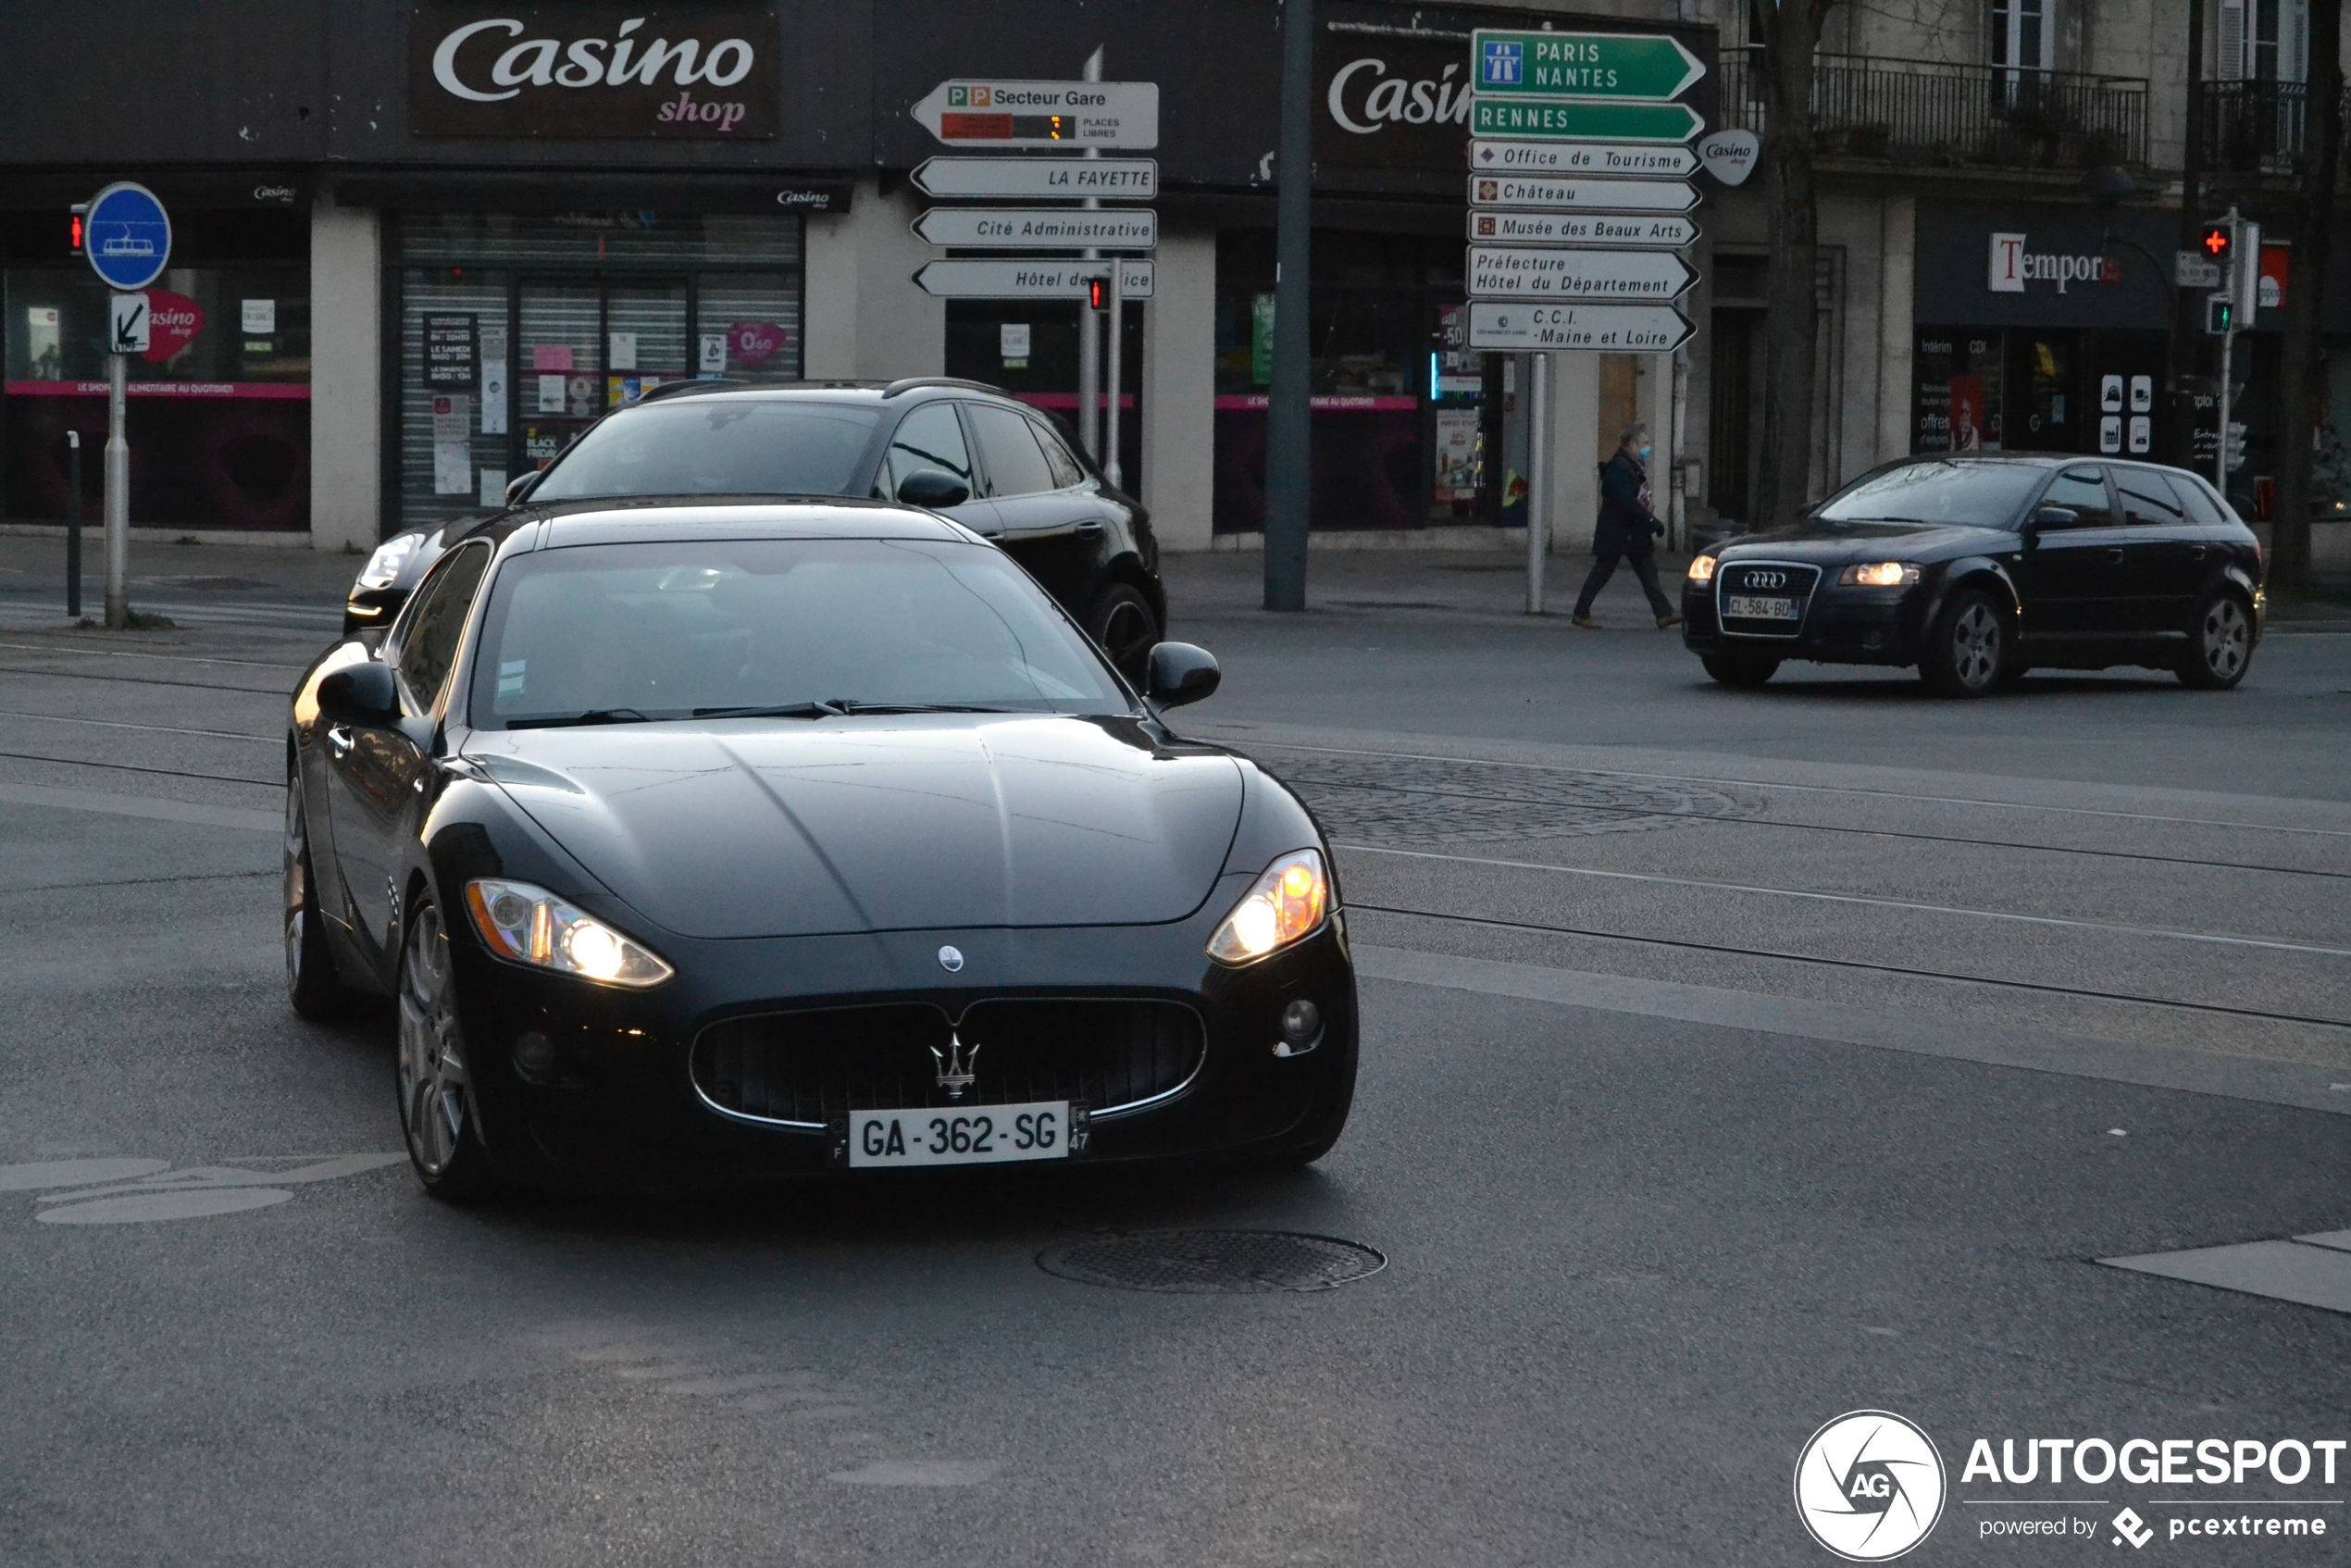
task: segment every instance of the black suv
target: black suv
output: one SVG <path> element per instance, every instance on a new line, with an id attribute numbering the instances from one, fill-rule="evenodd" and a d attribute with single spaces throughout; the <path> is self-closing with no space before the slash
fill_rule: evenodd
<path id="1" fill-rule="evenodd" d="M 2173 671 L 2188 686 L 2221 690 L 2242 680 L 2263 628 L 2263 556 L 2256 536 L 2206 481 L 2185 470 L 2110 459 L 2018 454 L 1913 458 L 1873 469 L 1810 510 L 1798 527 L 1738 537 L 1692 559 L 1684 591 L 1685 640 L 1715 680 L 1740 687 L 1765 683 L 1784 660 L 1916 666 L 1930 688 L 1947 696 L 1978 696 L 2020 678 L 2031 668 L 2096 668 L 2130 664 Z"/>
<path id="2" fill-rule="evenodd" d="M 433 560 L 461 537 L 517 512 L 570 511 L 627 502 L 865 496 L 924 506 L 990 538 L 1029 571 L 1132 679 L 1141 680 L 1144 655 L 1164 634 L 1166 604 L 1147 512 L 1136 499 L 1112 487 L 1055 419 L 984 384 L 933 377 L 891 382 L 822 382 L 749 388 L 719 380 L 677 381 L 595 423 L 548 466 L 510 485 L 505 511 L 387 540 L 357 577 L 346 599 L 345 633 L 388 625 Z"/>

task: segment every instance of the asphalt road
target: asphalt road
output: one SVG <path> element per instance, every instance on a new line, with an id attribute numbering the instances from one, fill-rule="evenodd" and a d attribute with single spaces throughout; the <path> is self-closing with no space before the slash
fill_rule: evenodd
<path id="1" fill-rule="evenodd" d="M 2274 636 L 2241 691 L 2214 697 L 2131 675 L 2049 680 L 1978 705 L 1932 703 L 1909 680 L 1794 669 L 1761 693 L 1716 691 L 1615 584 L 1598 635 L 1510 613 L 1516 582 L 1474 559 L 1333 564 L 1312 614 L 1259 616 L 1245 559 L 1176 565 L 1177 628 L 1224 657 L 1227 684 L 1188 727 L 1250 750 L 1304 790 L 1332 829 L 1363 971 L 1366 1052 L 1357 1117 L 1333 1155 L 1301 1176 L 1102 1180 L 1076 1171 L 625 1203 L 544 1197 L 462 1211 L 426 1200 L 398 1159 L 386 1019 L 307 1027 L 282 1002 L 276 925 L 282 692 L 324 630 L 315 559 L 254 566 L 191 547 L 162 575 L 247 585 L 168 588 L 182 629 L 108 637 L 0 600 L 0 1315 L 12 1358 L 0 1398 L 0 1562 L 14 1563 L 1824 1563 L 1790 1500 L 1798 1450 L 1824 1421 L 1862 1407 L 1900 1412 L 1936 1440 L 1951 1500 L 1914 1562 L 2135 1558 L 2107 1521 L 2131 1506 L 2170 1561 L 2279 1562 L 2340 1558 L 2351 1479 L 2166 1487 L 1961 1481 L 1974 1438 L 2351 1438 L 2351 1251 L 2288 1239 L 2343 1231 L 2351 1040 L 2351 635 Z M 1330 1291 L 1173 1295 L 1103 1288 L 1044 1273 L 1039 1251 L 1108 1232 L 1238 1227 L 1337 1236 L 1383 1252 L 1384 1270 Z M 2326 1538 L 2173 1539 L 2171 1521 L 2255 1510 L 2334 1524 Z M 1992 1521 L 2066 1516 L 2096 1527 L 2067 1540 L 1986 1535 Z"/>

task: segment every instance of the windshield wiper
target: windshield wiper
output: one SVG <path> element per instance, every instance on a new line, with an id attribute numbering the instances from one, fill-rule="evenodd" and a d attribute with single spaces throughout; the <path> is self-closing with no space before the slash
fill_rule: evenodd
<path id="1" fill-rule="evenodd" d="M 803 717 L 843 716 L 848 709 L 835 702 L 802 702 L 777 705 L 750 705 L 699 707 L 691 711 L 694 717 Z"/>
<path id="2" fill-rule="evenodd" d="M 835 698 L 834 705 L 846 714 L 897 715 L 943 713 L 979 714 L 1013 713 L 1020 710 L 989 705 L 908 703 L 869 703 Z"/>
<path id="3" fill-rule="evenodd" d="M 510 730 L 531 728 L 582 726 L 621 723 L 648 722 L 648 716 L 632 708 L 604 708 L 586 711 L 571 715 L 535 716 L 506 720 L 505 728 Z"/>

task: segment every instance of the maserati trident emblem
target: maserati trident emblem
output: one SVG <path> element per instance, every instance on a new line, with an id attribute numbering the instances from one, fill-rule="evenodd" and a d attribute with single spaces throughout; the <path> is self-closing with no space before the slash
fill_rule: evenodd
<path id="1" fill-rule="evenodd" d="M 952 945 L 943 945 L 938 952 L 937 958 L 942 968 L 951 973 L 959 972 L 964 965 L 964 959 L 959 949 Z"/>
<path id="2" fill-rule="evenodd" d="M 951 1100 L 959 1100 L 975 1081 L 975 1064 L 980 1043 L 964 1045 L 957 1032 L 951 1029 L 951 1041 L 945 1052 L 935 1046 L 930 1049 L 938 1064 L 937 1084 L 946 1090 Z"/>

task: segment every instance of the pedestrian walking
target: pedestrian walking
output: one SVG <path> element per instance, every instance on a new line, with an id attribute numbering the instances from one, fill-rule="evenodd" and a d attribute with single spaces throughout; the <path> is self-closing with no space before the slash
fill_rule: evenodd
<path id="1" fill-rule="evenodd" d="M 1573 624 L 1586 629 L 1600 629 L 1590 613 L 1597 595 L 1612 576 L 1621 559 L 1628 558 L 1662 630 L 1679 625 L 1681 620 L 1660 585 L 1654 555 L 1654 538 L 1664 534 L 1664 524 L 1656 517 L 1645 465 L 1652 451 L 1648 426 L 1636 424 L 1623 431 L 1619 448 L 1601 470 L 1601 500 L 1593 540 L 1594 564 L 1575 604 Z"/>

